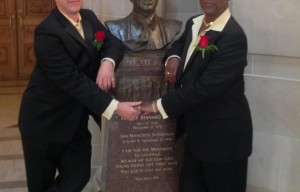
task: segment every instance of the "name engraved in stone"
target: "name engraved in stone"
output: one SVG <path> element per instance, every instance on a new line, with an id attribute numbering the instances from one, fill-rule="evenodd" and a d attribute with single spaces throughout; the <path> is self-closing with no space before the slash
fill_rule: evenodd
<path id="1" fill-rule="evenodd" d="M 155 63 L 155 58 L 146 58 L 130 57 L 124 57 L 123 63 L 127 66 L 152 66 L 151 64 Z"/>
<path id="2" fill-rule="evenodd" d="M 153 115 L 145 116 L 143 115 L 139 117 L 141 118 L 139 119 L 144 120 L 155 120 L 156 119 L 157 120 L 162 119 L 161 115 Z"/>

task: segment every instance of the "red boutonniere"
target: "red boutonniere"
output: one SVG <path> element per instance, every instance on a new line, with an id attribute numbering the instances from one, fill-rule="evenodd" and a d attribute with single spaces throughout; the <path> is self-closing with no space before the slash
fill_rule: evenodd
<path id="1" fill-rule="evenodd" d="M 197 50 L 201 51 L 203 60 L 205 56 L 205 54 L 206 52 L 211 51 L 211 52 L 215 52 L 219 50 L 217 46 L 212 44 L 209 44 L 209 41 L 208 36 L 200 36 L 200 39 L 197 46 L 196 47 Z"/>
<path id="2" fill-rule="evenodd" d="M 104 44 L 105 34 L 103 31 L 97 31 L 95 34 L 95 40 L 93 42 L 94 47 L 99 51 Z"/>

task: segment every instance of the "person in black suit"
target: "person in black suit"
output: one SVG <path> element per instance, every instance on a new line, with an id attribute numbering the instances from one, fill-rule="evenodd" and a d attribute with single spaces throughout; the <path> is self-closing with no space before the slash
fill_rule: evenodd
<path id="1" fill-rule="evenodd" d="M 180 39 L 173 43 L 172 47 L 166 55 L 165 79 L 172 84 L 176 84 L 177 89 L 165 95 L 160 99 L 151 103 L 143 103 L 141 109 L 147 113 L 159 111 L 164 118 L 177 118 L 177 134 L 185 133 L 185 151 L 179 187 L 180 192 L 246 192 L 247 160 L 252 152 L 252 121 L 248 102 L 245 96 L 244 79 L 243 75 L 244 69 L 247 64 L 247 38 L 242 28 L 232 16 L 228 7 L 228 0 L 198 0 L 205 14 L 194 16 L 188 20 L 184 31 Z"/>
<path id="2" fill-rule="evenodd" d="M 81 9 L 82 0 L 71 1 L 67 0 L 56 0 L 56 7 L 47 18 L 38 25 L 35 31 L 34 47 L 37 60 L 26 90 L 23 95 L 19 115 L 19 126 L 22 138 L 28 186 L 29 192 L 80 192 L 89 181 L 91 168 L 91 135 L 88 129 L 88 119 L 90 114 L 99 120 L 103 116 L 110 119 L 114 112 L 126 120 L 133 120 L 141 113 L 135 107 L 142 102 L 119 102 L 115 100 L 107 93 L 110 88 L 114 86 L 114 71 L 123 56 L 121 42 L 110 33 L 98 20 L 91 10 Z M 97 39 L 99 44 L 104 43 L 101 49 L 97 49 L 93 44 L 96 33 L 103 34 Z"/>
<path id="3" fill-rule="evenodd" d="M 154 50 L 166 48 L 174 40 L 176 35 L 180 32 L 182 23 L 181 21 L 175 20 L 165 19 L 158 16 L 155 12 L 155 10 L 158 4 L 158 0 L 130 0 L 133 4 L 133 10 L 129 15 L 124 18 L 117 20 L 104 22 L 112 34 L 122 41 L 125 49 L 136 51 L 145 50 Z"/>

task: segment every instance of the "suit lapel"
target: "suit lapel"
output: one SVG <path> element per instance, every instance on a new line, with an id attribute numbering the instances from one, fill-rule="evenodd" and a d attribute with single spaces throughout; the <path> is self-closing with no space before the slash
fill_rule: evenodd
<path id="1" fill-rule="evenodd" d="M 93 43 L 92 43 L 95 37 L 93 36 L 95 35 L 93 31 L 92 25 L 91 24 L 84 13 L 81 13 L 82 19 L 82 24 L 85 36 L 85 41 L 87 45 L 88 49 L 90 55 L 92 55 L 93 49 L 94 51 L 93 47 Z"/>
<path id="2" fill-rule="evenodd" d="M 63 26 L 66 32 L 79 42 L 83 46 L 89 50 L 89 48 L 86 42 L 82 37 L 75 27 L 71 24 L 67 18 L 66 18 L 57 8 L 53 11 L 61 25 Z"/>
<path id="3" fill-rule="evenodd" d="M 209 40 L 209 44 L 215 44 L 216 46 L 216 41 L 221 33 L 221 32 L 211 30 L 205 33 L 207 34 L 204 35 L 208 36 Z M 192 54 L 187 63 L 184 71 L 187 71 L 190 66 L 192 66 L 195 62 L 194 63 L 194 58 L 197 54 L 201 55 L 201 53 L 201 52 L 195 49 Z M 202 56 L 199 58 L 202 60 L 197 60 L 197 63 L 198 64 L 200 65 L 202 63 L 198 63 L 199 62 L 206 63 L 209 59 L 211 56 L 212 55 L 207 55 L 210 53 L 205 53 L 206 56 L 203 60 Z"/>
<path id="4" fill-rule="evenodd" d="M 183 58 L 183 60 L 185 63 L 188 58 L 189 60 L 188 56 L 188 53 L 190 45 L 192 42 L 192 41 L 194 38 L 196 27 L 196 26 L 193 22 L 193 24 L 190 31 L 189 32 L 187 36 L 186 41 L 184 47 L 183 54 L 184 52 Z"/>
<path id="5" fill-rule="evenodd" d="M 88 48 L 86 43 L 85 41 L 74 26 L 70 23 L 67 23 L 67 25 L 65 27 L 66 32 L 70 34 L 72 36 L 78 41 L 85 47 Z"/>
<path id="6" fill-rule="evenodd" d="M 181 71 L 183 72 L 189 63 L 190 60 L 193 54 L 194 50 L 195 47 L 189 47 L 193 45 L 197 38 L 199 30 L 201 26 L 204 15 L 199 15 L 201 16 L 195 17 L 192 21 L 191 26 L 189 26 L 189 29 L 191 29 L 187 35 L 187 36 L 183 52 L 184 54 L 182 58 L 183 63 L 184 62 L 182 66 L 182 70 Z"/>
<path id="7" fill-rule="evenodd" d="M 183 51 L 184 54 L 182 56 L 182 61 L 184 61 L 184 63 L 186 59 L 189 46 L 190 45 L 193 38 L 193 31 L 191 30 L 190 29 L 187 35 Z M 180 65 L 180 68 L 178 76 L 180 77 L 181 76 L 181 72 L 182 74 L 184 69 L 184 64 Z M 187 28 L 191 29 L 194 24 L 194 21 L 191 25 L 192 26 Z"/>

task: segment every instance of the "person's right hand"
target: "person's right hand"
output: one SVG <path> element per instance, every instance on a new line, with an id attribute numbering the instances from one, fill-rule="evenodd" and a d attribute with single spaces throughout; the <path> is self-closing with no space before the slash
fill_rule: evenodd
<path id="1" fill-rule="evenodd" d="M 175 57 L 170 57 L 172 58 L 169 58 L 165 66 L 165 81 L 166 81 L 171 84 L 174 85 L 176 82 L 177 72 L 180 65 L 180 61 L 181 62 L 179 58 Z"/>
<path id="2" fill-rule="evenodd" d="M 118 115 L 119 116 L 126 120 L 131 120 L 131 121 L 137 118 L 140 114 L 141 113 L 140 109 L 139 105 L 140 106 L 142 102 L 120 102 L 117 107 L 116 112 Z"/>

